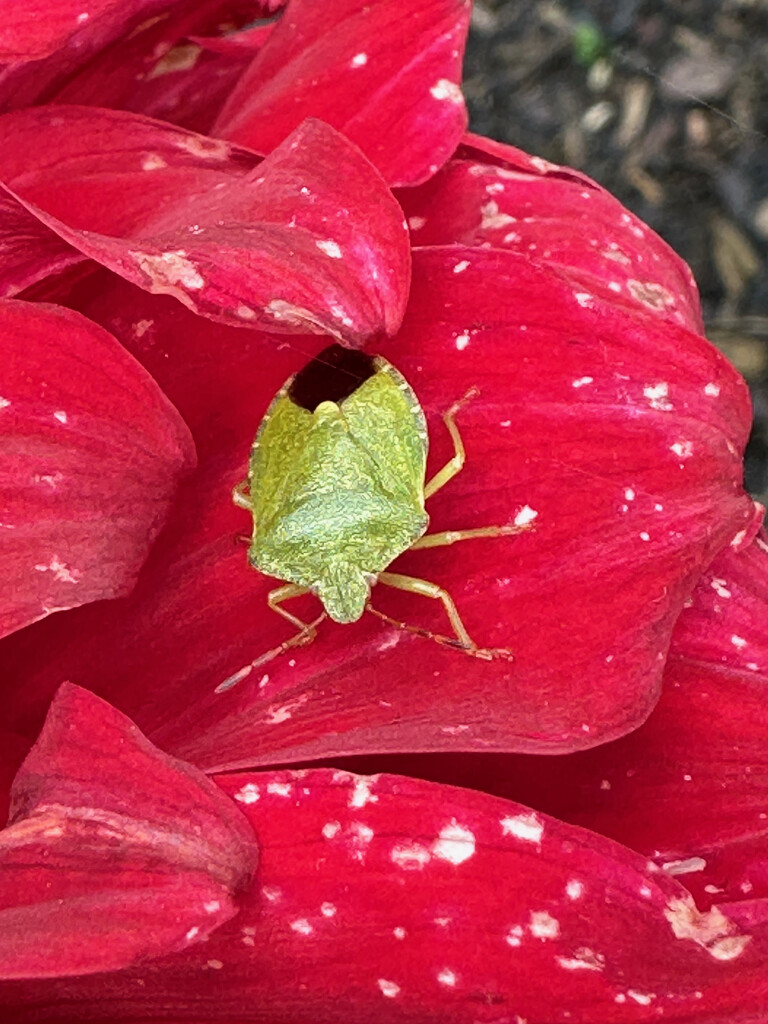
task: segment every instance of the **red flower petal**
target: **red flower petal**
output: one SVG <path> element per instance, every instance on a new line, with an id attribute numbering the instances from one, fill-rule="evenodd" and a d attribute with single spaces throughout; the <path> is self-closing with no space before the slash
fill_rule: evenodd
<path id="1" fill-rule="evenodd" d="M 70 246 L 37 219 L 9 195 L 0 192 L 0 250 L 4 254 L 0 266 L 0 297 L 10 297 L 50 275 L 55 274 L 86 259 L 79 251 Z"/>
<path id="2" fill-rule="evenodd" d="M 122 0 L 117 4 L 112 0 L 25 0 L 24 4 L 15 0 L 0 0 L 0 61 L 8 63 L 37 60 L 46 57 L 68 44 L 79 43 L 81 48 L 91 46 L 97 41 L 102 43 L 120 34 L 133 19 L 149 16 L 172 4 L 175 0 Z"/>
<path id="3" fill-rule="evenodd" d="M 448 783 L 457 781 L 522 801 L 605 835 L 653 858 L 692 893 L 700 909 L 768 897 L 768 808 L 765 782 L 768 777 L 768 707 L 764 696 L 768 674 L 768 559 L 761 540 L 743 551 L 726 550 L 715 561 L 695 589 L 691 606 L 682 612 L 674 632 L 660 702 L 646 723 L 629 736 L 594 749 L 562 758 L 474 757 L 458 754 L 437 758 L 397 757 L 397 769 Z M 353 759 L 354 769 L 367 770 L 371 762 L 382 768 L 381 758 Z"/>
<path id="4" fill-rule="evenodd" d="M 84 1020 L 110 1005 L 112 1019 L 180 1018 L 193 1006 L 195 1021 L 260 1020 L 294 1024 L 318 1021 L 422 1021 L 550 1024 L 566 1006 L 574 1021 L 759 1020 L 768 955 L 768 922 L 761 904 L 755 907 L 752 922 L 737 922 L 720 909 L 699 915 L 684 888 L 635 854 L 601 838 L 489 796 L 393 776 L 355 777 L 343 772 L 313 771 L 304 773 L 275 772 L 221 778 L 216 781 L 246 811 L 261 845 L 258 884 L 237 920 L 212 934 L 207 944 L 142 968 L 102 977 L 1 987 L 0 996 L 19 1023 L 63 1005 Z"/>
<path id="5" fill-rule="evenodd" d="M 0 157 L 0 176 L 8 189 L 46 224 L 81 251 L 150 291 L 171 294 L 198 313 L 236 325 L 266 323 L 273 331 L 326 331 L 351 344 L 398 329 L 408 294 L 410 253 L 400 208 L 373 167 L 338 133 L 318 120 L 305 123 L 264 161 L 222 142 L 123 112 L 60 106 L 7 114 L 0 121 L 6 145 Z M 41 168 L 39 156 L 42 137 L 51 162 Z"/>
<path id="6" fill-rule="evenodd" d="M 250 882 L 258 856 L 255 839 L 244 817 L 201 772 L 155 749 L 128 719 L 86 691 L 65 684 L 54 700 L 41 736 L 23 764 L 13 786 L 10 824 L 0 835 L 0 977 L 58 977 L 112 970 L 201 942 L 238 911 L 233 896 Z"/>
<path id="7" fill-rule="evenodd" d="M 313 0 L 292 0 L 287 12 L 234 90 L 214 129 L 216 134 L 266 154 L 273 149 L 307 116 L 320 117 L 341 131 L 364 151 L 390 184 L 416 184 L 429 178 L 455 150 L 466 124 L 466 110 L 459 85 L 463 50 L 472 6 L 465 0 L 389 0 L 337 0 L 332 4 L 319 4 Z"/>
<path id="8" fill-rule="evenodd" d="M 0 602 L 0 635 L 11 631 L 54 611 L 129 592 L 150 546 L 162 526 L 180 476 L 194 465 L 194 447 L 187 427 L 147 373 L 107 332 L 75 312 L 55 306 L 0 300 L 0 363 L 4 367 L 0 404 L 0 449 L 2 453 L 0 527 L 3 537 L 3 587 Z"/>
<path id="9" fill-rule="evenodd" d="M 483 144 L 483 149 L 464 144 L 455 158 L 430 182 L 418 189 L 405 190 L 397 195 L 408 217 L 414 244 L 421 246 L 460 243 L 475 246 L 497 246 L 524 254 L 530 260 L 562 271 L 582 290 L 615 304 L 636 307 L 653 316 L 674 321 L 699 333 L 703 330 L 698 294 L 690 269 L 670 247 L 599 185 L 569 168 L 561 167 L 506 146 L 468 135 L 470 141 Z"/>
<path id="10" fill-rule="evenodd" d="M 223 23 L 231 25 L 232 4 L 177 5 L 162 17 L 150 19 L 126 37 L 115 40 L 64 82 L 53 95 L 53 102 L 90 105 L 128 110 L 164 120 L 198 132 L 208 132 L 226 99 L 253 55 L 252 51 L 237 50 L 230 40 L 244 36 L 257 38 L 271 30 L 271 26 L 259 26 L 249 32 L 234 32 L 204 40 L 194 34 L 213 31 Z M 257 15 L 251 2 L 249 18 Z M 217 53 L 216 44 L 223 48 Z"/>
<path id="11" fill-rule="evenodd" d="M 261 359 L 263 340 L 253 334 L 249 353 L 218 329 L 215 344 L 180 317 L 172 324 L 151 314 L 154 352 L 181 354 L 152 360 L 163 386 L 180 365 L 186 403 L 201 400 L 194 429 L 216 439 L 166 538 L 167 542 L 129 605 L 85 614 L 69 644 L 55 634 L 28 638 L 6 653 L 6 662 L 24 665 L 24 690 L 7 695 L 8 721 L 25 720 L 63 673 L 97 688 L 133 715 L 158 744 L 206 768 L 306 759 L 365 751 L 468 750 L 568 751 L 591 745 L 636 728 L 655 704 L 672 626 L 706 563 L 753 520 L 755 509 L 741 489 L 740 451 L 748 431 L 749 407 L 744 383 L 712 346 L 684 329 L 575 296 L 572 285 L 510 252 L 454 248 L 419 252 L 408 317 L 385 352 L 413 384 L 429 415 L 433 471 L 450 458 L 451 445 L 438 415 L 474 384 L 481 394 L 459 414 L 468 457 L 466 469 L 429 503 L 435 530 L 502 523 L 537 512 L 531 534 L 406 554 L 397 567 L 447 587 L 477 642 L 513 648 L 516 661 L 486 663 L 383 626 L 368 616 L 350 627 L 325 623 L 315 643 L 248 675 L 249 662 L 291 634 L 288 627 L 265 607 L 265 594 L 276 584 L 251 570 L 234 535 L 249 528 L 248 517 L 230 506 L 229 488 L 243 476 L 249 442 L 271 397 L 301 357 L 288 349 Z M 445 632 L 444 612 L 437 604 L 379 587 L 374 602 L 398 618 Z M 216 697 L 213 687 L 242 669 L 241 689 Z M 40 651 L 57 650 L 55 670 Z M 309 598 L 295 610 L 316 614 Z"/>

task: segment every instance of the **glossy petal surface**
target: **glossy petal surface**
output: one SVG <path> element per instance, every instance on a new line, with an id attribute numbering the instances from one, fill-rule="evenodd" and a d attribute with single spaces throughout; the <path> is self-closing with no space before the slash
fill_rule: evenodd
<path id="1" fill-rule="evenodd" d="M 474 246 L 495 246 L 515 251 L 544 266 L 550 266 L 566 274 L 585 295 L 595 295 L 612 304 L 636 308 L 664 320 L 670 320 L 699 333 L 703 328 L 697 290 L 687 264 L 655 233 L 592 180 L 569 168 L 561 167 L 504 145 L 469 135 L 451 162 L 426 185 L 398 193 L 411 227 L 414 246 L 457 243 Z"/>
<path id="2" fill-rule="evenodd" d="M 66 684 L 54 700 L 41 735 L 19 771 L 12 789 L 9 824 L 0 834 L 0 978 L 69 976 L 112 970 L 201 942 L 238 911 L 233 896 L 249 884 L 258 858 L 255 838 L 245 818 L 202 773 L 154 748 L 127 718 L 86 691 Z"/>
<path id="3" fill-rule="evenodd" d="M 394 776 L 362 777 L 324 770 L 303 773 L 273 772 L 220 778 L 219 785 L 245 810 L 261 845 L 258 883 L 237 919 L 213 934 L 206 945 L 154 964 L 152 971 L 138 969 L 67 982 L 67 1004 L 83 1020 L 94 1019 L 108 999 L 112 1014 L 123 1019 L 230 1020 L 294 1024 L 340 1019 L 381 1024 L 397 1021 L 500 1024 L 521 1019 L 538 1024 L 557 1019 L 565 989 L 572 1021 L 727 1020 L 728 1014 L 755 1013 L 761 1004 L 760 978 L 768 956 L 768 923 L 764 910 L 755 908 L 750 924 L 736 923 L 722 910 L 699 915 L 683 887 L 634 853 L 590 833 L 557 822 L 520 805 L 484 795 Z M 63 996 L 60 984 L 6 985 L 0 992 L 20 1023 Z"/>
<path id="4" fill-rule="evenodd" d="M 0 362 L 3 366 L 0 405 L 0 513 L 4 585 L 0 605 L 0 632 L 7 633 L 54 611 L 130 592 L 150 545 L 164 523 L 179 480 L 195 463 L 194 446 L 187 427 L 153 380 L 109 333 L 80 315 L 58 306 L 2 300 L 0 304 Z"/>
<path id="5" fill-rule="evenodd" d="M 331 6 L 308 0 L 291 0 L 282 20 L 238 83 L 214 128 L 214 133 L 266 154 L 276 146 L 307 116 L 318 117 L 335 126 L 364 151 L 390 184 L 416 184 L 429 178 L 453 152 L 465 128 L 467 115 L 460 88 L 461 62 L 471 8 L 467 0 L 376 0 L 364 4 L 359 0 L 337 0 Z"/>
<path id="6" fill-rule="evenodd" d="M 171 294 L 198 313 L 236 325 L 264 323 L 276 331 L 325 331 L 353 345 L 374 336 L 393 333 L 400 324 L 408 293 L 410 253 L 401 211 L 376 171 L 356 148 L 325 123 L 307 121 L 265 161 L 222 142 L 123 112 L 64 106 L 12 113 L 0 120 L 0 130 L 8 146 L 0 157 L 0 180 L 40 220 L 84 253 L 149 291 Z M 40 137 L 44 137 L 48 161 L 39 160 Z"/>
<path id="7" fill-rule="evenodd" d="M 50 55 L 72 41 L 81 47 L 118 35 L 135 17 L 148 16 L 171 5 L 174 0 L 121 0 L 120 4 L 111 0 L 25 0 L 24 4 L 13 0 L 0 0 L 0 61 L 9 63 L 38 60 Z"/>
<path id="8" fill-rule="evenodd" d="M 0 251 L 3 255 L 0 271 L 0 297 L 11 297 L 40 280 L 85 260 L 84 255 L 69 245 L 41 222 L 9 195 L 2 193 L 0 197 Z"/>
<path id="9" fill-rule="evenodd" d="M 116 699 L 161 746 L 208 769 L 373 751 L 468 750 L 565 751 L 588 747 L 636 728 L 655 705 L 672 627 L 701 571 L 720 549 L 757 528 L 757 511 L 741 489 L 740 449 L 746 437 L 749 408 L 742 382 L 710 344 L 679 327 L 574 295 L 573 285 L 511 253 L 450 248 L 419 252 L 409 315 L 386 353 L 414 387 L 428 414 L 434 472 L 452 453 L 439 415 L 472 384 L 481 392 L 458 417 L 467 452 L 466 469 L 428 504 L 436 530 L 529 520 L 535 528 L 526 535 L 409 553 L 395 565 L 448 588 L 471 635 L 485 646 L 511 646 L 516 661 L 482 662 L 366 618 L 350 626 L 325 625 L 314 644 L 248 675 L 249 662 L 290 634 L 263 603 L 273 582 L 250 570 L 234 535 L 249 527 L 246 514 L 230 507 L 229 488 L 242 478 L 249 442 L 271 396 L 305 357 L 286 348 L 262 363 L 255 334 L 251 353 L 240 353 L 222 332 L 218 352 L 229 372 L 199 389 L 206 343 L 193 355 L 192 329 L 183 328 L 188 394 L 170 392 L 184 411 L 199 396 L 193 429 L 210 440 L 212 428 L 225 442 L 204 464 L 135 600 L 113 624 L 108 608 L 80 620 L 81 638 L 59 653 L 58 668 Z M 427 601 L 378 587 L 375 604 L 416 626 L 445 631 L 442 609 Z M 50 668 L 22 644 L 11 656 L 38 680 L 13 702 L 35 701 L 47 691 Z M 150 314 L 155 341 L 174 351 L 174 334 Z M 214 696 L 213 687 L 238 671 L 244 681 L 230 694 Z M 108 655 L 98 637 L 114 629 Z M 163 384 L 161 351 L 151 357 Z M 309 599 L 295 610 L 316 615 Z M 236 377 L 231 403 L 221 400 Z"/>

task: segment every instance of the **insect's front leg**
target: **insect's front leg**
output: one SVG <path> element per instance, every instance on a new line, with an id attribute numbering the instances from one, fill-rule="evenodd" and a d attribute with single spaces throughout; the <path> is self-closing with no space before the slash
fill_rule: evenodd
<path id="1" fill-rule="evenodd" d="M 233 503 L 238 507 L 251 511 L 252 509 L 249 491 L 249 480 L 245 479 L 233 488 L 232 497 Z"/>
<path id="2" fill-rule="evenodd" d="M 471 387 L 463 397 L 452 405 L 444 414 L 443 418 L 454 445 L 454 456 L 424 486 L 424 498 L 427 499 L 448 483 L 451 479 L 461 471 L 465 462 L 465 449 L 457 426 L 454 418 L 463 406 L 478 395 L 480 391 L 475 387 Z"/>
<path id="3" fill-rule="evenodd" d="M 297 627 L 298 631 L 295 635 L 261 655 L 244 668 L 233 674 L 216 687 L 214 692 L 221 693 L 229 689 L 245 678 L 255 668 L 259 667 L 277 657 L 293 647 L 310 643 L 315 639 L 317 627 L 327 617 L 325 611 L 311 622 L 307 623 L 280 606 L 283 601 L 309 593 L 309 588 L 295 584 L 287 584 L 271 591 L 266 598 L 269 607 Z"/>

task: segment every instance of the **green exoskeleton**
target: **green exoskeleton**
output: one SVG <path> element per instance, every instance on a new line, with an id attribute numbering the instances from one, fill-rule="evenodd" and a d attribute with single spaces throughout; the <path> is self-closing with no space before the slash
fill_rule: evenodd
<path id="1" fill-rule="evenodd" d="M 287 582 L 269 593 L 268 606 L 296 627 L 297 633 L 218 686 L 223 693 L 255 668 L 293 647 L 311 642 L 326 615 L 338 623 L 356 622 L 366 610 L 392 624 L 480 658 L 512 657 L 505 648 L 481 648 L 471 639 L 448 592 L 432 582 L 386 571 L 394 559 L 406 550 L 448 545 L 467 539 L 513 535 L 530 528 L 530 522 L 427 534 L 426 501 L 463 469 L 465 452 L 455 419 L 461 407 L 477 393 L 472 388 L 443 415 L 454 446 L 454 456 L 425 484 L 428 439 L 424 413 L 412 387 L 385 359 L 331 345 L 286 383 L 270 404 L 252 446 L 248 476 L 233 492 L 234 503 L 252 513 L 253 528 L 248 557 L 254 569 Z M 376 582 L 442 601 L 455 636 L 444 636 L 394 620 L 370 605 L 371 588 Z M 283 607 L 284 601 L 309 593 L 316 595 L 324 611 L 310 623 L 302 621 Z"/>

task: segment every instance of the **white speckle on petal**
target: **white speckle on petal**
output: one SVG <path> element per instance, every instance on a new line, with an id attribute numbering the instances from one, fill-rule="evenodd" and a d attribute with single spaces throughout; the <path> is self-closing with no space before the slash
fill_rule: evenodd
<path id="1" fill-rule="evenodd" d="M 355 779 L 353 790 L 347 805 L 352 808 L 361 808 L 365 806 L 369 803 L 377 803 L 379 798 L 371 792 L 372 785 L 378 780 L 378 776 L 365 777 L 361 776 Z"/>
<path id="2" fill-rule="evenodd" d="M 418 843 L 412 843 L 393 847 L 390 854 L 390 858 L 394 864 L 404 870 L 422 870 L 431 859 L 431 853 L 427 848 Z"/>
<path id="3" fill-rule="evenodd" d="M 680 458 L 685 459 L 689 458 L 693 453 L 693 444 L 689 441 L 682 441 L 671 444 L 670 450 Z"/>
<path id="4" fill-rule="evenodd" d="M 332 903 L 328 902 L 324 902 L 321 906 L 321 912 L 323 916 L 327 918 L 331 918 L 335 916 L 337 912 L 336 906 Z"/>
<path id="5" fill-rule="evenodd" d="M 342 258 L 342 251 L 338 243 L 332 240 L 316 240 L 315 243 L 318 248 L 331 258 L 338 259 Z"/>
<path id="6" fill-rule="evenodd" d="M 432 846 L 432 851 L 435 856 L 456 865 L 463 863 L 475 854 L 476 842 L 474 833 L 461 825 L 454 819 L 440 831 L 439 837 Z"/>
<path id="7" fill-rule="evenodd" d="M 594 304 L 594 297 L 591 293 L 585 292 L 575 292 L 574 297 L 579 305 L 584 308 L 592 308 Z"/>
<path id="8" fill-rule="evenodd" d="M 631 999 L 640 1005 L 646 1006 L 651 1004 L 656 997 L 655 994 L 648 994 L 640 992 L 636 990 L 629 989 L 626 994 Z"/>
<path id="9" fill-rule="evenodd" d="M 301 918 L 291 922 L 290 926 L 293 931 L 304 936 L 308 936 L 314 933 L 314 929 L 307 919 Z"/>
<path id="10" fill-rule="evenodd" d="M 396 939 L 401 940 L 405 939 L 407 933 L 405 928 L 398 926 L 393 929 L 393 934 Z"/>
<path id="11" fill-rule="evenodd" d="M 624 492 L 625 499 L 628 501 L 633 501 L 636 496 L 636 492 L 631 488 L 627 488 Z"/>
<path id="12" fill-rule="evenodd" d="M 470 266 L 470 260 L 461 260 L 454 265 L 453 269 L 453 273 L 457 274 L 461 273 L 465 270 Z"/>
<path id="13" fill-rule="evenodd" d="M 400 993 L 400 986 L 392 981 L 384 979 L 378 979 L 377 983 L 383 995 L 388 998 L 394 998 Z"/>
<path id="14" fill-rule="evenodd" d="M 715 383 L 711 382 L 705 385 L 704 390 L 705 395 L 712 397 L 718 397 L 721 390 L 719 385 Z"/>
<path id="15" fill-rule="evenodd" d="M 39 572 L 45 572 L 49 571 L 53 572 L 55 581 L 74 584 L 78 583 L 81 575 L 80 570 L 70 568 L 55 555 L 53 555 L 49 564 L 42 563 L 34 565 L 34 569 Z"/>
<path id="16" fill-rule="evenodd" d="M 273 886 L 263 886 L 261 890 L 263 896 L 271 903 L 276 903 L 280 901 L 282 897 L 282 891 L 279 887 Z"/>
<path id="17" fill-rule="evenodd" d="M 560 933 L 559 921 L 546 911 L 532 911 L 530 914 L 530 921 L 529 930 L 534 937 L 544 940 L 549 940 L 558 937 Z"/>
<path id="18" fill-rule="evenodd" d="M 522 942 L 522 938 L 524 933 L 523 929 L 519 924 L 514 926 L 510 927 L 505 937 L 505 940 L 509 946 L 515 948 L 520 946 Z"/>
<path id="19" fill-rule="evenodd" d="M 149 276 L 158 291 L 162 291 L 171 288 L 171 294 L 177 294 L 170 286 L 180 285 L 191 290 L 198 290 L 202 288 L 205 282 L 199 271 L 188 258 L 185 250 L 166 251 L 159 255 L 151 255 L 133 251 L 129 253 L 136 261 L 141 270 Z"/>
<path id="20" fill-rule="evenodd" d="M 646 542 L 650 541 L 650 535 L 646 532 L 641 532 L 639 535 L 640 539 Z"/>
<path id="21" fill-rule="evenodd" d="M 747 640 L 738 635 L 734 634 L 730 638 L 730 643 L 739 649 L 744 648 L 747 644 Z"/>
<path id="22" fill-rule="evenodd" d="M 352 57 L 350 62 L 350 66 L 357 68 L 361 67 L 367 64 L 368 60 L 368 55 L 364 52 L 360 52 Z"/>
<path id="23" fill-rule="evenodd" d="M 271 782 L 266 785 L 266 790 L 268 794 L 285 798 L 291 796 L 293 791 L 293 785 L 290 783 Z"/>
<path id="24" fill-rule="evenodd" d="M 594 382 L 594 378 L 590 376 L 583 376 L 583 377 L 576 379 L 572 381 L 572 387 L 577 389 L 592 383 Z"/>
<path id="25" fill-rule="evenodd" d="M 341 823 L 337 821 L 329 821 L 322 827 L 322 835 L 328 840 L 335 838 L 341 830 Z"/>
<path id="26" fill-rule="evenodd" d="M 235 794 L 234 799 L 247 805 L 257 802 L 260 798 L 260 793 L 258 785 L 251 783 L 247 783 Z"/>
<path id="27" fill-rule="evenodd" d="M 426 224 L 426 218 L 422 216 L 414 216 L 408 218 L 408 227 L 413 231 L 421 230 Z"/>
<path id="28" fill-rule="evenodd" d="M 235 313 L 239 318 L 247 320 L 252 320 L 256 318 L 256 313 L 253 309 L 243 304 L 241 304 L 236 307 Z"/>
<path id="29" fill-rule="evenodd" d="M 528 505 L 524 505 L 516 514 L 513 521 L 515 526 L 524 526 L 534 521 L 538 516 L 538 512 Z"/>
<path id="30" fill-rule="evenodd" d="M 10 400 L 0 397 L 0 409 L 6 408 L 11 405 L 11 404 Z"/>
<path id="31" fill-rule="evenodd" d="M 711 581 L 710 586 L 714 589 L 718 596 L 724 599 L 730 599 L 732 596 L 732 592 L 728 589 L 726 580 L 718 578 L 713 578 Z"/>
<path id="32" fill-rule="evenodd" d="M 457 982 L 457 977 L 454 971 L 448 968 L 443 968 L 437 975 L 438 982 L 443 985 L 449 987 L 454 987 Z"/>
<path id="33" fill-rule="evenodd" d="M 700 857 L 691 857 L 683 860 L 676 860 L 667 862 L 662 865 L 663 870 L 667 873 L 673 876 L 701 871 L 706 868 L 706 860 Z"/>
<path id="34" fill-rule="evenodd" d="M 566 893 L 569 899 L 576 900 L 582 896 L 584 892 L 584 886 L 578 879 L 570 879 L 566 885 Z"/>
<path id="35" fill-rule="evenodd" d="M 605 966 L 605 959 L 603 955 L 585 947 L 576 950 L 571 957 L 556 956 L 556 960 L 560 966 L 568 970 L 581 970 L 602 971 Z"/>
<path id="36" fill-rule="evenodd" d="M 430 93 L 432 97 L 438 100 L 447 100 L 454 103 L 459 104 L 463 102 L 463 96 L 460 88 L 458 84 L 448 79 L 439 79 L 430 89 Z"/>
<path id="37" fill-rule="evenodd" d="M 199 934 L 200 930 L 198 926 L 193 926 L 186 932 L 185 937 L 186 941 L 191 941 Z"/>
<path id="38" fill-rule="evenodd" d="M 751 940 L 751 936 L 738 934 L 737 925 L 715 905 L 706 912 L 698 911 L 691 896 L 671 899 L 664 910 L 664 915 L 668 921 L 676 938 L 695 942 L 715 959 L 721 961 L 730 961 L 740 956 Z"/>
<path id="39" fill-rule="evenodd" d="M 206 913 L 215 913 L 221 909 L 221 905 L 220 901 L 216 900 L 207 901 L 203 906 Z"/>
<path id="40" fill-rule="evenodd" d="M 148 153 L 142 158 L 141 165 L 141 169 L 145 171 L 150 171 L 162 169 L 168 166 L 164 158 L 158 154 L 154 153 Z"/>
<path id="41" fill-rule="evenodd" d="M 457 350 L 462 351 L 467 347 L 470 341 L 470 336 L 466 333 L 457 336 L 455 342 Z"/>
<path id="42" fill-rule="evenodd" d="M 499 229 L 505 227 L 510 224 L 517 222 L 517 218 L 505 213 L 500 213 L 498 203 L 494 200 L 488 200 L 481 208 L 482 218 L 480 228 L 483 231 Z"/>
<path id="43" fill-rule="evenodd" d="M 206 962 L 205 967 L 214 970 L 221 970 L 224 966 L 223 962 L 217 959 L 211 959 Z"/>
<path id="44" fill-rule="evenodd" d="M 502 818 L 501 824 L 504 835 L 510 835 L 519 840 L 540 844 L 544 831 L 544 825 L 535 813 L 530 813 Z"/>
<path id="45" fill-rule="evenodd" d="M 672 409 L 673 405 L 668 401 L 669 387 L 666 382 L 661 382 L 644 387 L 643 394 L 648 401 L 651 408 L 662 411 L 667 411 Z"/>
<path id="46" fill-rule="evenodd" d="M 53 417 L 61 423 L 65 425 L 68 421 L 67 412 L 59 410 L 53 413 Z"/>

